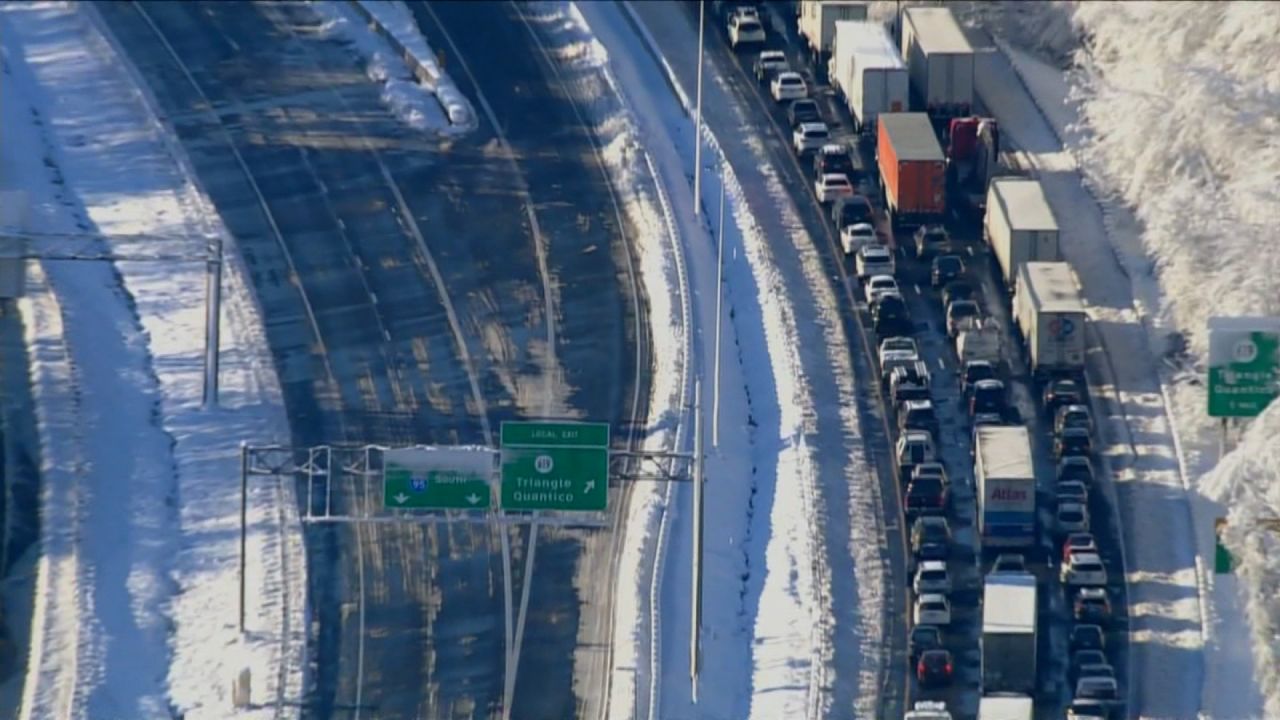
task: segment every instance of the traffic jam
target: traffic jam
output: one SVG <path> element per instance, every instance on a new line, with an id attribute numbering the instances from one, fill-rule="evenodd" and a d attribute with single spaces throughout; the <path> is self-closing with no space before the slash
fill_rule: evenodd
<path id="1" fill-rule="evenodd" d="M 948 7 L 912 6 L 887 23 L 867 21 L 867 2 L 803 0 L 787 4 L 711 3 L 745 89 L 763 104 L 823 213 L 840 272 L 851 292 L 888 426 L 900 517 L 885 520 L 906 543 L 907 667 L 902 715 L 913 720 L 1125 717 L 1128 618 L 1113 486 L 1098 452 L 1094 413 L 1085 372 L 1087 314 L 1073 268 L 1060 255 L 1057 217 L 1038 182 L 1002 160 L 998 122 L 979 113 L 974 45 Z"/>

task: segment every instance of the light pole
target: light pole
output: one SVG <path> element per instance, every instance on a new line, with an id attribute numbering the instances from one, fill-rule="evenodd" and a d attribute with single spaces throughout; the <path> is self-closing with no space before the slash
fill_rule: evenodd
<path id="1" fill-rule="evenodd" d="M 694 190 L 694 207 L 695 217 L 700 216 L 701 160 L 701 116 L 703 73 L 704 31 L 705 19 L 705 0 L 699 0 L 699 27 L 695 117 L 695 167 Z"/>

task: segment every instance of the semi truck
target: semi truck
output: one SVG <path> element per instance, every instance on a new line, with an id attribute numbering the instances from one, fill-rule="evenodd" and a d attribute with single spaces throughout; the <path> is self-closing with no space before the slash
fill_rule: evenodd
<path id="1" fill-rule="evenodd" d="M 1086 345 L 1085 336 L 1086 309 L 1082 301 L 1075 275 L 1068 262 L 1028 262 L 1020 267 L 1017 290 L 1013 302 L 1014 320 L 1025 341 L 1032 373 L 1040 379 L 1050 375 L 1074 377 L 1083 377 Z"/>
<path id="2" fill-rule="evenodd" d="M 1036 486 L 1029 431 L 1025 426 L 979 426 L 974 430 L 975 440 L 974 476 L 977 488 L 979 538 L 982 548 L 1024 548 L 1034 545 L 1036 538 Z"/>
<path id="3" fill-rule="evenodd" d="M 991 180 L 988 191 L 983 227 L 984 240 L 991 248 L 1009 293 L 1015 292 L 1018 268 L 1021 264 L 1032 261 L 1061 261 L 1058 225 L 1038 180 L 1022 177 L 1002 177 Z"/>
<path id="4" fill-rule="evenodd" d="M 1036 636 L 1037 600 L 1036 578 L 1031 573 L 991 573 L 985 578 L 982 604 L 983 622 L 980 643 L 983 693 L 1033 693 L 1036 685 L 1037 640 Z"/>
<path id="5" fill-rule="evenodd" d="M 912 7 L 903 10 L 902 47 L 908 68 L 913 96 L 917 100 L 913 109 L 921 110 L 940 121 L 971 114 L 974 96 L 974 51 L 949 8 L 939 7 Z"/>
<path id="6" fill-rule="evenodd" d="M 877 143 L 878 174 L 888 216 L 893 227 L 939 223 L 945 218 L 946 206 L 945 175 L 945 159 L 927 115 L 920 113 L 881 113 L 878 118 Z"/>
<path id="7" fill-rule="evenodd" d="M 989 184 L 999 171 L 999 156 L 1000 140 L 998 124 L 994 118 L 972 116 L 951 119 L 946 151 L 948 192 L 951 206 L 962 210 L 974 218 L 983 217 L 985 211 Z"/>
<path id="8" fill-rule="evenodd" d="M 838 21 L 866 21 L 868 16 L 868 3 L 849 0 L 801 0 L 798 7 L 798 32 L 805 40 L 816 68 L 823 68 L 831 53 L 836 31 L 835 26 Z"/>
<path id="9" fill-rule="evenodd" d="M 903 112 L 908 109 L 909 101 L 908 77 L 905 65 L 888 31 L 881 23 L 840 21 L 835 24 L 835 36 L 828 70 L 829 82 L 846 101 L 857 131 L 866 134 L 875 131 L 880 112 Z"/>
<path id="10" fill-rule="evenodd" d="M 999 693 L 980 697 L 978 720 L 1034 720 L 1034 704 L 1032 698 L 1026 695 L 1010 693 Z"/>

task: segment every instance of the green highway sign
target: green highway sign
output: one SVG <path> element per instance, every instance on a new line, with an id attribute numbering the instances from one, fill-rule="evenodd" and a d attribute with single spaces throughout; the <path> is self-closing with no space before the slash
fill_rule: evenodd
<path id="1" fill-rule="evenodd" d="M 502 508 L 508 510 L 545 510 L 604 511 L 607 505 L 610 426 L 605 423 L 545 422 L 503 422 L 501 426 L 501 452 Z"/>
<path id="2" fill-rule="evenodd" d="M 383 451 L 383 502 L 386 509 L 488 509 L 491 505 L 490 483 L 493 476 L 493 451 L 488 448 L 437 448 L 415 447 L 391 449 Z"/>
<path id="3" fill-rule="evenodd" d="M 1280 318 L 1260 317 L 1214 317 L 1209 320 L 1209 351 L 1208 388 L 1209 415 L 1213 417 L 1257 417 L 1280 392 Z"/>

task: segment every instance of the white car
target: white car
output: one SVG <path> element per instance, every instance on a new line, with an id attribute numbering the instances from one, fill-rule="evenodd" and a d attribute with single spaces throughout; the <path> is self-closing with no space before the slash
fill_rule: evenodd
<path id="1" fill-rule="evenodd" d="M 877 297 L 889 293 L 900 293 L 898 285 L 893 276 L 889 275 L 874 275 L 867 280 L 864 287 L 864 296 L 868 305 L 873 304 Z"/>
<path id="2" fill-rule="evenodd" d="M 802 99 L 808 96 L 806 83 L 799 73 L 788 71 L 778 73 L 771 82 L 770 91 L 775 102 L 779 102 Z"/>
<path id="3" fill-rule="evenodd" d="M 736 16 L 730 19 L 729 28 L 729 35 L 731 47 L 735 49 L 748 45 L 763 44 L 766 40 L 764 27 L 757 19 L 745 18 Z"/>
<path id="4" fill-rule="evenodd" d="M 918 701 L 914 703 L 914 709 L 904 714 L 903 720 L 953 720 L 953 716 L 946 708 L 945 702 L 939 701 Z"/>
<path id="5" fill-rule="evenodd" d="M 903 336 L 894 336 L 885 338 L 881 341 L 878 350 L 878 357 L 879 363 L 883 366 L 887 357 L 889 352 L 901 353 L 905 353 L 917 360 L 919 359 L 919 351 L 917 342 L 914 338 Z"/>
<path id="6" fill-rule="evenodd" d="M 763 82 L 774 74 L 790 70 L 790 66 L 784 52 L 779 50 L 763 50 L 759 55 L 754 65 L 754 70 L 758 81 Z"/>
<path id="7" fill-rule="evenodd" d="M 951 610 L 949 602 L 944 595 L 933 593 L 918 595 L 914 608 L 914 625 L 925 624 L 939 626 L 949 626 L 951 618 Z"/>
<path id="8" fill-rule="evenodd" d="M 829 173 L 823 175 L 815 181 L 815 193 L 821 203 L 831 202 L 840 197 L 849 197 L 854 194 L 854 190 L 845 174 Z"/>
<path id="9" fill-rule="evenodd" d="M 945 562 L 937 560 L 926 560 L 919 563 L 913 582 L 913 589 L 917 596 L 928 594 L 940 594 L 945 595 L 951 592 L 951 579 Z"/>
<path id="10" fill-rule="evenodd" d="M 1072 586 L 1105 586 L 1107 582 L 1107 573 L 1100 556 L 1095 553 L 1077 553 L 1071 554 L 1061 568 L 1060 577 L 1062 583 Z"/>
<path id="11" fill-rule="evenodd" d="M 893 275 L 896 269 L 895 262 L 892 252 L 888 247 L 876 245 L 877 246 L 866 246 L 859 249 L 856 254 L 855 265 L 856 274 L 860 280 L 875 275 Z"/>
<path id="12" fill-rule="evenodd" d="M 861 247 L 878 244 L 878 240 L 873 226 L 867 223 L 856 223 L 847 226 L 841 230 L 841 241 L 844 253 L 851 256 Z"/>
<path id="13" fill-rule="evenodd" d="M 826 124 L 818 121 L 813 123 L 803 123 L 796 127 L 793 133 L 793 145 L 796 153 L 801 155 L 807 152 L 815 151 L 827 143 L 829 139 L 829 132 Z"/>
<path id="14" fill-rule="evenodd" d="M 1079 533 L 1090 532 L 1090 520 L 1087 507 L 1079 502 L 1066 501 L 1057 503 L 1055 518 L 1056 527 L 1059 534 L 1064 536 L 1073 533 Z"/>

